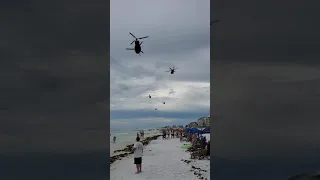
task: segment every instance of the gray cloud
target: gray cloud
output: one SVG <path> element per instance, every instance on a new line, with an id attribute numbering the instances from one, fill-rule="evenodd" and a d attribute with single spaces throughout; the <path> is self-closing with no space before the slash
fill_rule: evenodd
<path id="1" fill-rule="evenodd" d="M 210 60 L 209 47 L 210 43 L 209 32 L 209 10 L 208 5 L 209 1 L 196 2 L 192 1 L 178 1 L 174 2 L 170 1 L 149 2 L 149 1 L 142 0 L 137 2 L 119 1 L 112 1 L 111 4 L 111 65 L 110 69 L 111 73 L 111 110 L 118 114 L 114 116 L 119 119 L 112 119 L 112 124 L 116 125 L 117 120 L 125 121 L 119 115 L 119 113 L 136 110 L 139 115 L 138 110 L 149 111 L 153 111 L 156 107 L 163 116 L 162 118 L 155 114 L 150 114 L 145 118 L 156 117 L 155 123 L 162 124 L 174 120 L 180 120 L 184 118 L 183 111 L 190 110 L 205 112 L 209 107 L 209 93 L 205 91 L 198 91 L 197 86 L 203 86 L 209 89 L 209 66 Z M 143 40 L 142 49 L 145 53 L 140 56 L 131 51 L 126 51 L 125 48 L 131 47 L 130 44 L 133 39 L 129 33 L 133 33 L 136 37 L 149 36 L 149 38 Z M 179 68 L 174 75 L 166 72 L 172 65 Z M 167 113 L 174 112 L 181 112 L 181 117 L 177 116 L 170 119 Z M 137 3 L 139 4 L 139 11 L 132 12 Z M 130 122 L 134 125 L 139 124 L 132 120 Z M 166 100 L 166 105 L 161 103 Z M 147 122 L 152 124 L 152 120 Z M 152 98 L 147 97 L 150 94 Z M 159 122 L 163 119 L 163 123 Z"/>

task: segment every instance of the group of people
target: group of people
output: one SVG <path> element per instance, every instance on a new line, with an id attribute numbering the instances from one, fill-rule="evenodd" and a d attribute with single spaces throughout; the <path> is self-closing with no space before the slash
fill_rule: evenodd
<path id="1" fill-rule="evenodd" d="M 207 156 L 210 155 L 210 141 L 211 140 L 207 141 L 206 136 L 203 136 L 197 133 L 191 134 L 192 133 L 188 134 L 187 135 L 187 141 L 192 143 L 193 146 L 198 146 L 199 144 L 201 148 L 206 150 L 206 154 Z"/>
<path id="2" fill-rule="evenodd" d="M 144 138 L 144 130 L 141 130 L 140 132 L 140 136 L 138 132 L 137 134 L 137 137 Z"/>
<path id="3" fill-rule="evenodd" d="M 202 148 L 206 150 L 206 155 L 210 155 L 210 141 L 207 142 L 206 136 L 202 136 L 196 133 L 193 134 L 189 133 L 183 129 L 179 128 L 181 129 L 163 129 L 163 139 L 165 139 L 180 138 L 180 142 L 182 142 L 184 136 L 185 138 L 186 136 L 186 140 L 190 142 L 194 145 L 198 144 L 200 142 L 201 149 Z M 136 174 L 141 173 L 142 165 L 142 159 L 144 146 L 142 142 L 140 141 L 140 137 L 144 137 L 144 131 L 140 131 L 140 135 L 139 133 L 137 133 L 136 142 L 135 141 L 132 151 L 133 149 L 134 157 L 134 163 L 136 166 L 136 170 L 137 168 Z"/>
<path id="4" fill-rule="evenodd" d="M 180 138 L 180 142 L 182 142 L 182 138 L 184 137 L 184 130 L 182 129 L 163 129 L 162 131 L 163 139 L 169 140 L 168 139 L 178 138 L 178 137 Z"/>

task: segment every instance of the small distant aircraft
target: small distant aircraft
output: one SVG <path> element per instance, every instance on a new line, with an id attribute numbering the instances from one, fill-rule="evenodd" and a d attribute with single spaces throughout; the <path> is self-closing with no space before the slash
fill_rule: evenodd
<path id="1" fill-rule="evenodd" d="M 143 42 L 142 40 L 140 44 L 139 39 L 142 39 L 150 37 L 148 36 L 143 37 L 139 38 L 136 38 L 130 31 L 130 35 L 131 35 L 136 39 L 129 45 L 132 45 L 135 41 L 135 47 L 133 48 L 126 48 L 126 50 L 133 50 L 137 53 L 135 54 L 139 54 L 140 56 L 140 52 L 143 53 L 144 53 L 141 49 L 141 45 Z"/>
<path id="2" fill-rule="evenodd" d="M 170 70 L 165 72 L 171 72 L 169 73 L 174 74 L 175 70 L 179 69 L 177 67 L 176 69 L 173 65 L 173 68 L 169 67 Z"/>
<path id="3" fill-rule="evenodd" d="M 157 108 L 154 109 L 157 110 Z"/>
<path id="4" fill-rule="evenodd" d="M 161 103 L 165 104 L 165 102 L 163 102 Z"/>
<path id="5" fill-rule="evenodd" d="M 151 95 L 149 95 L 149 98 L 151 98 Z"/>
<path id="6" fill-rule="evenodd" d="M 210 25 L 210 26 L 220 21 L 222 20 L 215 20 L 211 22 Z"/>

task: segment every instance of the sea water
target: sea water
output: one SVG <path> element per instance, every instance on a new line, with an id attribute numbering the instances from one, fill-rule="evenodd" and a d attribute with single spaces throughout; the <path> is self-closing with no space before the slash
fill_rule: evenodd
<path id="1" fill-rule="evenodd" d="M 140 131 L 136 130 L 121 130 L 111 129 L 110 134 L 110 155 L 113 155 L 115 150 L 119 150 L 124 148 L 128 145 L 133 144 L 136 140 L 137 134 L 138 132 L 140 136 Z M 160 134 L 160 132 L 156 130 L 144 130 L 144 138 L 149 137 L 155 135 Z M 116 136 L 116 140 L 115 144 L 113 141 L 113 137 Z M 143 138 L 141 139 L 142 141 L 143 139 Z"/>

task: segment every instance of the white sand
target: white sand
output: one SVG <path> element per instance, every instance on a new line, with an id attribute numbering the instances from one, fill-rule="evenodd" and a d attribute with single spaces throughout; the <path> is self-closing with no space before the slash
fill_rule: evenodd
<path id="1" fill-rule="evenodd" d="M 169 140 L 164 140 L 160 139 L 152 141 L 149 145 L 145 147 L 143 159 L 142 164 L 142 172 L 139 174 L 135 174 L 136 169 L 133 163 L 133 156 L 130 156 L 114 163 L 110 168 L 110 180 L 146 180 L 144 179 L 153 180 L 196 180 L 200 179 L 195 175 L 194 176 L 194 171 L 191 171 L 191 165 L 208 171 L 206 172 L 201 172 L 203 178 L 210 179 L 210 160 L 199 160 L 193 161 L 189 164 L 188 164 L 180 160 L 190 160 L 190 153 L 180 148 L 180 147 L 187 142 L 180 143 L 179 139 L 177 138 Z"/>

